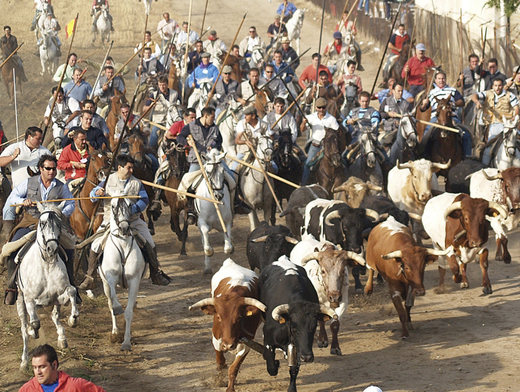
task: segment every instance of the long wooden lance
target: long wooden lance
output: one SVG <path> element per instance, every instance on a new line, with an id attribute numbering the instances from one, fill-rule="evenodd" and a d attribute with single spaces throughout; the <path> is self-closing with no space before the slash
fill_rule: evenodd
<path id="1" fill-rule="evenodd" d="M 209 0 L 206 0 L 202 23 L 201 27 L 201 31 L 200 35 L 202 36 L 204 31 L 204 26 L 207 12 L 208 4 Z"/>
<path id="2" fill-rule="evenodd" d="M 185 51 L 184 64 L 185 76 L 185 80 L 182 81 L 182 92 L 181 101 L 184 105 L 185 101 L 186 85 L 188 77 L 187 68 L 188 56 L 188 52 L 190 45 L 191 20 L 193 0 L 190 0 L 188 21 L 187 34 Z M 193 69 L 193 73 L 195 71 L 194 67 Z"/>
<path id="3" fill-rule="evenodd" d="M 8 62 L 10 58 L 14 56 L 14 55 L 24 44 L 24 42 L 22 42 L 5 60 L 0 64 L 0 69 Z"/>
<path id="4" fill-rule="evenodd" d="M 69 97 L 71 92 L 72 92 L 77 85 L 77 83 L 74 83 L 71 89 L 67 92 L 66 97 Z M 82 72 L 79 78 L 79 79 L 81 83 L 81 80 L 87 71 L 88 69 L 88 65 Z"/>
<path id="5" fill-rule="evenodd" d="M 110 45 L 106 53 L 97 76 L 95 82 L 92 87 L 92 92 L 89 97 L 89 99 L 92 99 L 92 97 L 96 88 L 96 86 L 100 78 L 106 63 L 108 57 L 111 50 L 113 46 L 114 41 L 112 40 Z"/>
<path id="6" fill-rule="evenodd" d="M 175 193 L 183 195 L 194 198 L 196 198 L 216 204 L 224 205 L 223 204 L 223 202 L 220 202 L 213 199 L 208 198 L 191 193 L 168 187 L 151 182 L 143 180 L 140 180 L 143 184 L 156 188 Z"/>

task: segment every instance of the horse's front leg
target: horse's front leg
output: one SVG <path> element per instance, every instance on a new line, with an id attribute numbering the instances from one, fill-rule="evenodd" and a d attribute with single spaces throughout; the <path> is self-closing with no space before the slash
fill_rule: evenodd
<path id="1" fill-rule="evenodd" d="M 51 317 L 56 327 L 57 332 L 58 336 L 58 346 L 60 349 L 64 349 L 68 347 L 68 345 L 65 334 L 65 330 L 60 320 L 60 317 L 61 305 L 57 304 L 55 304 L 52 311 L 52 315 Z"/>
<path id="2" fill-rule="evenodd" d="M 148 228 L 150 232 L 151 235 L 155 235 L 155 229 L 152 216 L 148 209 L 147 208 L 146 216 L 147 214 L 148 222 Z"/>
<path id="3" fill-rule="evenodd" d="M 210 274 L 212 273 L 210 257 L 214 254 L 214 251 L 210 244 L 209 239 L 209 231 L 210 229 L 208 225 L 199 217 L 198 223 L 201 234 L 201 239 L 204 251 L 205 256 L 204 269 L 204 274 Z"/>
<path id="4" fill-rule="evenodd" d="M 29 339 L 28 330 L 29 326 L 27 322 L 27 311 L 25 306 L 23 292 L 20 291 L 17 301 L 17 310 L 21 323 L 21 330 L 23 342 L 23 348 L 21 361 L 20 368 L 21 371 L 25 371 L 28 367 L 29 363 L 28 346 L 28 337 Z"/>
<path id="5" fill-rule="evenodd" d="M 28 331 L 30 335 L 37 339 L 39 338 L 40 321 L 37 314 L 36 308 L 36 304 L 34 299 L 29 299 L 25 298 L 25 305 L 27 312 L 29 316 L 29 323 L 30 325 Z"/>
<path id="6" fill-rule="evenodd" d="M 230 219 L 230 221 L 226 223 L 226 229 L 227 233 L 224 233 L 224 252 L 229 255 L 234 253 L 234 247 L 232 243 L 231 228 L 232 230 L 232 222 Z"/>
<path id="7" fill-rule="evenodd" d="M 123 342 L 121 346 L 121 351 L 132 351 L 131 342 L 131 325 L 134 311 L 134 307 L 136 303 L 140 282 L 142 274 L 142 270 L 137 274 L 132 277 L 127 277 L 128 281 L 128 300 L 127 305 L 125 311 L 125 329 L 124 338 Z"/>
<path id="8" fill-rule="evenodd" d="M 117 321 L 116 316 L 124 312 L 122 307 L 117 298 L 116 293 L 116 280 L 109 273 L 105 273 L 105 279 L 102 279 L 103 283 L 104 292 L 107 299 L 113 325 L 110 339 L 113 344 L 118 340 L 118 332 Z"/>
<path id="9" fill-rule="evenodd" d="M 70 285 L 66 288 L 66 293 L 70 301 L 71 307 L 71 313 L 69 318 L 68 321 L 69 326 L 73 328 L 77 326 L 77 321 L 79 317 L 79 310 L 77 304 L 76 297 L 77 299 L 77 290 L 74 286 Z"/>

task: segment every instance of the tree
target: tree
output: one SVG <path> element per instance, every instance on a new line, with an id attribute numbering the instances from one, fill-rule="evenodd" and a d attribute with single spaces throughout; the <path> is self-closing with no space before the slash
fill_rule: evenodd
<path id="1" fill-rule="evenodd" d="M 520 5 L 520 0 L 503 0 L 504 2 L 505 7 L 504 11 L 509 23 L 509 19 L 514 12 L 516 12 Z M 499 10 L 500 10 L 500 0 L 489 0 L 484 4 L 489 8 L 493 8 L 493 7 Z"/>

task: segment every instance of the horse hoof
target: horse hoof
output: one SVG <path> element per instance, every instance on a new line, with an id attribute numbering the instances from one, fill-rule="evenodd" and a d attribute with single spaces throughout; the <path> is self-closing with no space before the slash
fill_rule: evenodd
<path id="1" fill-rule="evenodd" d="M 122 307 L 123 306 L 120 306 L 113 308 L 113 315 L 116 316 L 124 313 L 124 311 Z"/>
<path id="2" fill-rule="evenodd" d="M 121 345 L 121 349 L 119 350 L 124 351 L 131 351 L 132 349 L 131 344 L 130 342 L 126 342 Z"/>
<path id="3" fill-rule="evenodd" d="M 40 329 L 40 321 L 38 320 L 30 323 L 32 328 L 33 328 L 34 331 L 36 331 Z"/>
<path id="4" fill-rule="evenodd" d="M 224 251 L 225 253 L 230 255 L 234 253 L 234 247 L 232 246 L 229 248 L 225 248 Z"/>
<path id="5" fill-rule="evenodd" d="M 332 354 L 330 355 L 334 355 L 341 356 L 342 354 L 341 349 L 338 347 L 336 348 L 331 348 L 330 353 Z"/>
<path id="6" fill-rule="evenodd" d="M 67 340 L 60 340 L 59 338 L 58 343 L 58 348 L 62 349 L 66 349 L 68 346 Z"/>
<path id="7" fill-rule="evenodd" d="M 210 268 L 206 268 L 205 267 L 204 272 L 205 275 L 212 274 L 212 269 Z"/>
<path id="8" fill-rule="evenodd" d="M 91 291 L 93 290 L 88 289 L 90 290 L 86 290 L 86 295 L 87 293 L 88 298 L 93 299 L 95 298 L 95 296 L 93 292 Z"/>
<path id="9" fill-rule="evenodd" d="M 119 338 L 117 333 L 111 333 L 110 338 L 110 342 L 113 343 L 118 343 L 118 340 Z"/>
<path id="10" fill-rule="evenodd" d="M 364 290 L 362 286 L 361 288 L 356 288 L 355 291 L 356 294 L 364 294 Z"/>
<path id="11" fill-rule="evenodd" d="M 28 363 L 29 362 L 25 361 L 20 364 L 20 370 L 21 372 L 25 372 L 29 367 L 28 368 Z"/>
<path id="12" fill-rule="evenodd" d="M 488 295 L 492 294 L 493 290 L 492 292 L 492 287 L 490 286 L 488 287 L 484 287 L 483 289 L 483 293 L 484 295 Z"/>
<path id="13" fill-rule="evenodd" d="M 506 264 L 510 264 L 512 260 L 511 257 L 511 255 L 507 254 L 509 255 L 505 255 L 503 259 L 504 263 Z"/>
<path id="14" fill-rule="evenodd" d="M 324 341 L 318 341 L 318 347 L 320 348 L 324 348 L 328 347 L 328 341 L 326 340 L 322 340 Z"/>
<path id="15" fill-rule="evenodd" d="M 204 252 L 205 256 L 210 257 L 212 257 L 214 253 L 214 252 L 213 248 L 206 248 L 208 249 L 204 249 Z"/>
<path id="16" fill-rule="evenodd" d="M 78 316 L 70 316 L 68 322 L 69 326 L 73 328 L 75 328 L 77 326 L 77 322 Z"/>
<path id="17" fill-rule="evenodd" d="M 463 289 L 469 288 L 469 283 L 467 282 L 463 282 L 461 283 L 460 284 L 460 288 Z"/>

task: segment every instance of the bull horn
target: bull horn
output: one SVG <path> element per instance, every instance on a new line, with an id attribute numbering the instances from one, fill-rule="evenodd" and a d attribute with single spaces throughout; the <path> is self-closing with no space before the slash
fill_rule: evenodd
<path id="1" fill-rule="evenodd" d="M 506 220 L 508 218 L 508 214 L 504 207 L 497 203 L 492 201 L 489 201 L 489 208 L 497 210 L 500 215 L 501 215 L 502 219 Z"/>
<path id="2" fill-rule="evenodd" d="M 309 261 L 314 260 L 318 260 L 319 258 L 319 252 L 313 252 L 309 254 L 308 254 L 301 259 L 300 263 L 302 266 L 306 265 Z"/>
<path id="3" fill-rule="evenodd" d="M 496 175 L 490 176 L 488 175 L 485 170 L 482 170 L 482 172 L 485 178 L 489 181 L 497 180 L 502 179 L 503 179 L 501 171 L 498 171 Z"/>
<path id="4" fill-rule="evenodd" d="M 454 202 L 445 210 L 444 215 L 444 220 L 446 221 L 449 215 L 454 211 L 462 209 L 462 204 L 459 200 L 458 202 Z"/>
<path id="5" fill-rule="evenodd" d="M 444 170 L 448 169 L 451 165 L 451 158 L 446 164 L 438 163 L 439 162 L 433 163 L 433 167 L 437 168 L 441 170 Z"/>
<path id="6" fill-rule="evenodd" d="M 375 210 L 369 209 L 367 207 L 366 212 L 366 216 L 370 217 L 374 219 L 374 222 L 379 222 L 380 220 L 380 216 Z"/>
<path id="7" fill-rule="evenodd" d="M 341 218 L 341 217 L 338 211 L 333 211 L 332 213 L 328 214 L 326 218 L 325 219 L 325 224 L 328 226 L 334 226 L 331 222 L 331 220 L 337 218 Z"/>
<path id="8" fill-rule="evenodd" d="M 294 238 L 289 236 L 285 236 L 286 243 L 287 242 L 295 245 L 299 243 L 299 241 L 298 240 Z"/>
<path id="9" fill-rule="evenodd" d="M 380 220 L 384 220 L 388 219 L 389 215 L 389 213 L 384 213 L 379 215 Z"/>
<path id="10" fill-rule="evenodd" d="M 396 166 L 397 166 L 399 170 L 407 169 L 411 169 L 412 168 L 412 164 L 409 162 L 402 164 L 401 164 L 398 159 L 396 162 Z"/>
<path id="11" fill-rule="evenodd" d="M 385 260 L 391 259 L 394 258 L 402 258 L 402 251 L 398 250 L 385 255 L 381 255 L 381 257 Z"/>
<path id="12" fill-rule="evenodd" d="M 449 248 L 445 250 L 440 250 L 427 248 L 426 251 L 427 254 L 437 256 L 443 256 L 447 255 L 450 251 L 451 249 Z"/>
<path id="13" fill-rule="evenodd" d="M 350 161 L 353 154 L 357 153 L 361 146 L 361 144 L 359 144 L 354 147 L 353 148 L 347 155 L 347 161 Z"/>
<path id="14" fill-rule="evenodd" d="M 338 319 L 338 317 L 335 311 L 331 308 L 330 307 L 323 304 L 320 304 L 320 313 L 325 314 L 334 319 Z"/>
<path id="15" fill-rule="evenodd" d="M 200 301 L 189 307 L 190 312 L 191 311 L 194 310 L 198 308 L 202 308 L 204 306 L 210 305 L 214 305 L 214 298 L 207 298 Z"/>
<path id="16" fill-rule="evenodd" d="M 283 217 L 292 212 L 293 210 L 293 208 L 286 207 L 286 209 L 280 213 L 279 217 Z"/>
<path id="17" fill-rule="evenodd" d="M 341 184 L 340 186 L 336 187 L 333 189 L 333 193 L 337 193 L 348 190 L 345 187 L 345 183 Z"/>
<path id="18" fill-rule="evenodd" d="M 377 191 L 379 192 L 383 191 L 383 188 L 381 186 L 377 186 L 377 185 L 370 183 L 372 182 L 367 182 L 367 185 L 369 189 L 373 191 Z"/>
<path id="19" fill-rule="evenodd" d="M 287 313 L 289 310 L 289 304 L 282 304 L 273 309 L 272 314 L 273 319 L 279 322 L 282 315 L 282 314 Z"/>
<path id="20" fill-rule="evenodd" d="M 352 251 L 346 251 L 346 255 L 348 259 L 352 259 L 353 260 L 359 264 L 363 266 L 366 266 L 366 260 L 358 254 Z"/>
<path id="21" fill-rule="evenodd" d="M 418 214 L 409 212 L 408 214 L 410 218 L 417 221 L 421 221 L 422 220 L 422 216 Z"/>
<path id="22" fill-rule="evenodd" d="M 263 304 L 263 303 L 256 299 L 249 297 L 245 297 L 244 300 L 244 304 L 252 306 L 254 306 L 260 310 L 265 313 L 267 309 L 266 305 Z"/>
<path id="23" fill-rule="evenodd" d="M 252 240 L 250 241 L 254 243 L 261 242 L 265 242 L 268 237 L 267 234 L 266 236 L 262 236 Z"/>

